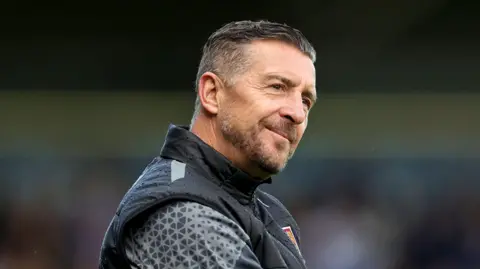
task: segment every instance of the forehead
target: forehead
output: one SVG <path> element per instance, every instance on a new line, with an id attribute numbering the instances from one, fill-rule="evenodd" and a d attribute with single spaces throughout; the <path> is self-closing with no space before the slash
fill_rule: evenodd
<path id="1" fill-rule="evenodd" d="M 271 40 L 263 40 L 261 41 L 255 41 L 250 44 L 247 49 L 251 61 L 251 69 L 250 71 L 257 75 L 272 73 L 283 74 L 290 77 L 295 80 L 299 80 L 308 85 L 315 86 L 315 68 L 311 59 L 297 48 L 289 44 L 283 42 Z"/>

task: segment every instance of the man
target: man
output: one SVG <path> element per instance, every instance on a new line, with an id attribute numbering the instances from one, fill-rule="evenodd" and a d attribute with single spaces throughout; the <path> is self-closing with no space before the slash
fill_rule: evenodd
<path id="1" fill-rule="evenodd" d="M 285 25 L 264 21 L 239 21 L 225 25 L 210 36 L 204 47 L 196 82 L 197 97 L 195 113 L 190 127 L 170 126 L 160 156 L 155 158 L 124 197 L 106 233 L 101 251 L 100 268 L 222 268 L 306 268 L 299 247 L 299 233 L 297 225 L 288 211 L 278 200 L 257 188 L 262 184 L 271 182 L 271 176 L 281 171 L 292 156 L 306 128 L 308 113 L 316 101 L 315 80 L 315 52 L 312 46 L 299 31 Z"/>

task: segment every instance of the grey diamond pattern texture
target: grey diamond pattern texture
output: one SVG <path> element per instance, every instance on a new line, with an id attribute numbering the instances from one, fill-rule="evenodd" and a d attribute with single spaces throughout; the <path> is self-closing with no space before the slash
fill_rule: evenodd
<path id="1" fill-rule="evenodd" d="M 197 268 L 228 269 L 233 268 L 248 240 L 248 235 L 234 222 L 211 208 L 192 202 L 177 202 L 159 210 L 150 216 L 143 226 L 135 230 L 130 231 L 126 239 L 126 249 L 128 258 L 141 269 Z"/>

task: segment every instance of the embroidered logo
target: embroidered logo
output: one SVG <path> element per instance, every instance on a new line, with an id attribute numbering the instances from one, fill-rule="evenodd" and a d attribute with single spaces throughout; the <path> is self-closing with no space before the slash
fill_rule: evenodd
<path id="1" fill-rule="evenodd" d="M 295 246 L 300 253 L 300 250 L 297 242 L 294 235 L 291 227 L 289 226 L 285 226 L 287 227 L 283 227 L 282 229 L 287 235 L 292 242 Z"/>

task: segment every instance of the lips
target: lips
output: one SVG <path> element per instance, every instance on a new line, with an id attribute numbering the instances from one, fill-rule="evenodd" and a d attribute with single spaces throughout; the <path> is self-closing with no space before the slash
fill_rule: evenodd
<path id="1" fill-rule="evenodd" d="M 291 142 L 295 141 L 294 140 L 292 135 L 290 135 L 286 132 L 279 130 L 268 128 L 266 128 L 270 131 L 286 139 Z"/>

